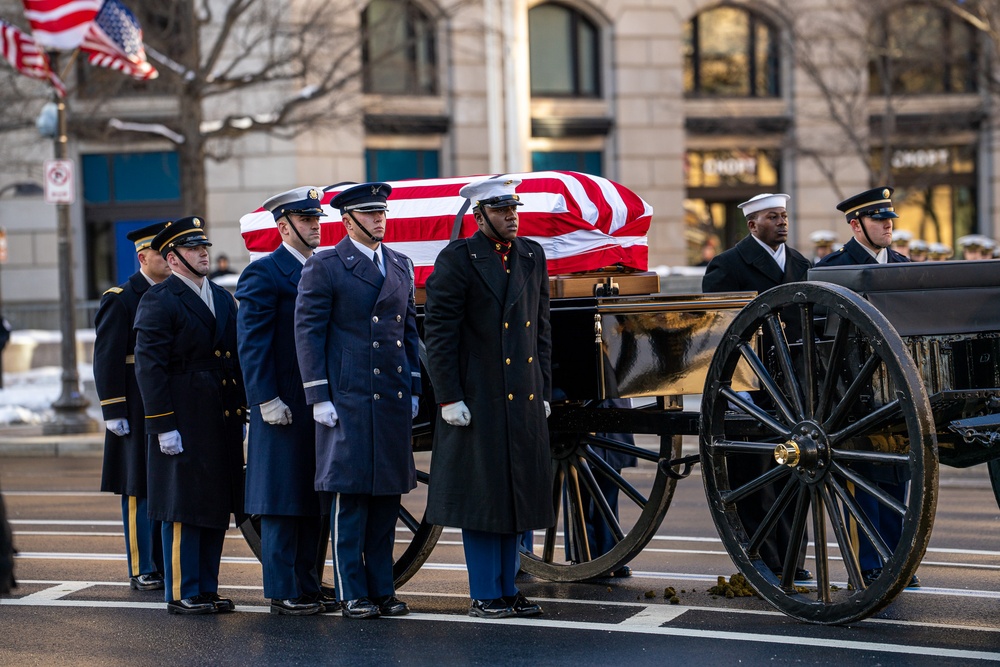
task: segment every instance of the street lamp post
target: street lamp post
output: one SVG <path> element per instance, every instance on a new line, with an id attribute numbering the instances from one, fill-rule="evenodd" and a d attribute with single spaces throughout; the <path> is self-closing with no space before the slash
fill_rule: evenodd
<path id="1" fill-rule="evenodd" d="M 57 232 L 61 346 L 61 394 L 52 405 L 55 415 L 55 421 L 45 425 L 42 430 L 47 434 L 66 434 L 94 432 L 98 425 L 85 413 L 89 402 L 81 392 L 77 365 L 76 342 L 75 297 L 73 270 L 72 235 L 69 203 L 57 203 Z M 66 159 L 68 155 L 67 121 L 65 99 L 56 96 L 55 102 L 57 113 L 57 129 L 54 141 L 55 159 Z M 50 54 L 51 66 L 57 72 L 57 54 Z"/>

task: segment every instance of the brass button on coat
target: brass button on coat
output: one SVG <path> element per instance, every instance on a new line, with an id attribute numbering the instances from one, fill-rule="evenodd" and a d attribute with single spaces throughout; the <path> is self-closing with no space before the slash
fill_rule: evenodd
<path id="1" fill-rule="evenodd" d="M 529 356 L 527 360 L 527 364 L 528 362 L 529 364 L 533 362 L 533 357 Z"/>
<path id="2" fill-rule="evenodd" d="M 528 327 L 530 327 L 531 323 L 530 321 L 526 321 L 525 325 L 526 329 Z"/>
<path id="3" fill-rule="evenodd" d="M 378 316 L 374 316 L 373 315 L 372 320 L 376 324 L 379 320 Z"/>
<path id="4" fill-rule="evenodd" d="M 227 417 L 231 416 L 230 415 L 230 411 L 229 410 L 225 410 L 224 412 L 224 416 Z"/>
<path id="5" fill-rule="evenodd" d="M 513 400 L 513 394 L 508 394 L 508 400 Z"/>
<path id="6" fill-rule="evenodd" d="M 221 351 L 217 350 L 214 353 L 216 357 L 221 357 Z"/>
<path id="7" fill-rule="evenodd" d="M 379 368 L 375 368 L 373 372 L 374 372 L 375 375 L 379 375 L 381 371 L 380 370 Z"/>
<path id="8" fill-rule="evenodd" d="M 534 396 L 533 394 L 529 394 L 528 400 L 531 401 L 533 400 Z"/>
<path id="9" fill-rule="evenodd" d="M 510 365 L 511 361 L 508 357 L 506 360 L 505 358 L 505 363 L 506 365 Z"/>
<path id="10" fill-rule="evenodd" d="M 231 354 L 228 350 L 225 354 L 226 359 L 227 358 L 231 358 Z"/>
<path id="11" fill-rule="evenodd" d="M 378 341 L 374 341 L 376 342 L 373 342 L 373 348 L 377 349 L 379 348 L 379 344 Z"/>
<path id="12" fill-rule="evenodd" d="M 373 395 L 374 400 L 379 400 L 380 398 L 380 394 L 377 393 Z"/>

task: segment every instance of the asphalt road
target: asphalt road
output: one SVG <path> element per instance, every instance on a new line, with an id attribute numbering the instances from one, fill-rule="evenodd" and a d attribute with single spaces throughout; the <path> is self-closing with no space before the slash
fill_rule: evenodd
<path id="1" fill-rule="evenodd" d="M 938 513 L 929 549 L 919 572 L 924 587 L 907 590 L 878 616 L 849 626 L 814 626 L 791 620 L 758 599 L 713 597 L 706 592 L 719 576 L 736 572 L 712 525 L 698 472 L 680 482 L 670 509 L 656 537 L 634 561 L 632 578 L 556 584 L 526 576 L 520 588 L 546 609 L 543 618 L 488 621 L 467 617 L 468 593 L 460 535 L 446 530 L 427 564 L 398 593 L 413 608 L 410 617 L 353 622 L 337 616 L 287 617 L 270 615 L 262 595 L 261 569 L 237 530 L 230 531 L 224 553 L 220 592 L 236 601 L 238 613 L 203 617 L 168 616 L 161 592 L 134 592 L 127 586 L 118 497 L 99 493 L 100 457 L 84 457 L 0 458 L 0 482 L 16 536 L 18 589 L 0 601 L 0 665 L 407 664 L 638 665 L 696 661 L 701 664 L 969 665 L 1000 661 L 1000 514 L 983 467 L 959 471 L 942 467 Z M 672 605 L 662 596 L 666 587 L 676 588 L 680 602 Z"/>

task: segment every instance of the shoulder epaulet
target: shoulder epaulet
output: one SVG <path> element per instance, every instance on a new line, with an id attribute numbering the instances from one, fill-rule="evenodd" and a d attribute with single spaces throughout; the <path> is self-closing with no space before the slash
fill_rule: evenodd
<path id="1" fill-rule="evenodd" d="M 108 289 L 103 293 L 106 294 L 112 293 L 116 294 L 121 294 L 124 290 L 120 287 L 116 286 Z"/>

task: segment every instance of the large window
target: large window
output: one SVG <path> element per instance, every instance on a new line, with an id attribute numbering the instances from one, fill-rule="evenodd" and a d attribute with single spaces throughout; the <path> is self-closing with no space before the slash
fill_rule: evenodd
<path id="1" fill-rule="evenodd" d="M 417 178 L 439 178 L 439 158 L 438 151 L 432 150 L 367 149 L 366 154 L 366 175 L 368 181 L 390 181 Z"/>
<path id="2" fill-rule="evenodd" d="M 599 32 L 595 24 L 583 15 L 570 7 L 555 3 L 546 3 L 533 8 L 528 12 L 529 32 L 531 92 L 533 96 L 552 97 L 597 97 L 601 95 L 599 67 L 600 59 Z"/>
<path id="3" fill-rule="evenodd" d="M 556 170 L 563 171 L 577 171 L 602 177 L 602 154 L 598 151 L 533 151 L 531 155 L 532 163 L 532 170 L 537 171 Z"/>
<path id="4" fill-rule="evenodd" d="M 974 92 L 976 88 L 976 73 L 978 58 L 976 34 L 972 27 L 943 9 L 922 4 L 910 3 L 897 9 L 876 24 L 872 42 L 874 51 L 870 67 L 870 90 L 872 94 L 933 94 Z"/>
<path id="5" fill-rule="evenodd" d="M 762 17 L 741 8 L 724 6 L 702 12 L 685 26 L 685 64 L 684 79 L 685 93 L 692 96 L 747 97 L 775 97 L 779 95 L 779 66 L 777 30 Z"/>
<path id="6" fill-rule="evenodd" d="M 364 88 L 366 93 L 389 94 L 430 95 L 437 93 L 436 43 L 433 23 L 428 15 L 412 2 L 405 0 L 373 0 L 362 14 L 364 79 Z"/>

